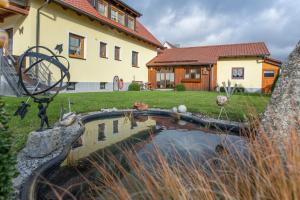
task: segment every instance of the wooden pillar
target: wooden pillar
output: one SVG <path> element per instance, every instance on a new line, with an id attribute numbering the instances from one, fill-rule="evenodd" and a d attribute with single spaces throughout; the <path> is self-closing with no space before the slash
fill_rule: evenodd
<path id="1" fill-rule="evenodd" d="M 209 73 L 209 91 L 211 91 L 212 79 L 212 66 L 210 63 L 209 68 L 210 68 Z"/>

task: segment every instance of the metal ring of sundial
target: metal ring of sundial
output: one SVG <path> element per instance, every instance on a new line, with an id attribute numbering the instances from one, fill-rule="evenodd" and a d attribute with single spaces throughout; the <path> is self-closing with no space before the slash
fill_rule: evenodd
<path id="1" fill-rule="evenodd" d="M 64 89 L 63 84 L 64 79 L 67 78 L 66 84 L 67 83 L 69 83 L 70 79 L 70 75 L 69 71 L 70 65 L 68 61 L 65 57 L 56 55 L 48 48 L 43 46 L 37 46 L 30 48 L 22 55 L 21 56 L 19 60 L 19 81 L 21 86 L 27 95 L 38 101 L 40 99 L 35 96 L 39 95 L 44 94 L 56 88 L 56 92 L 52 94 L 48 101 L 52 101 L 55 96 L 62 90 Z M 60 71 L 60 78 L 57 82 L 52 85 L 47 87 L 44 89 L 37 91 L 30 92 L 26 86 L 23 79 L 23 75 L 30 71 L 33 68 L 39 64 L 44 61 L 46 61 L 52 64 L 57 67 Z M 23 65 L 22 64 L 25 60 L 27 58 L 35 58 L 38 60 L 37 61 L 31 64 L 28 68 L 22 69 Z M 32 51 L 32 50 L 36 49 L 43 49 L 45 50 L 50 54 L 48 55 Z M 64 59 L 67 63 L 67 67 L 63 64 L 61 63 L 59 59 Z"/>

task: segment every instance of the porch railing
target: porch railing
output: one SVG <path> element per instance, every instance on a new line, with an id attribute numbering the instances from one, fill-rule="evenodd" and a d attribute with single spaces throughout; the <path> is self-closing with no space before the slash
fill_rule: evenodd
<path id="1" fill-rule="evenodd" d="M 22 96 L 23 94 L 23 90 L 20 85 L 19 83 L 19 79 L 15 68 L 16 62 L 16 61 L 13 56 L 9 55 L 4 55 L 3 50 L 4 49 L 0 49 L 0 75 L 2 74 L 5 78 L 8 84 L 15 94 L 17 96 Z"/>

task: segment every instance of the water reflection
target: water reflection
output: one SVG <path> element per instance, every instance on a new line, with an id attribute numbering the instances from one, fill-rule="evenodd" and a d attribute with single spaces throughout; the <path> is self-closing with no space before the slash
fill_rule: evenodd
<path id="1" fill-rule="evenodd" d="M 96 158 L 97 165 L 101 166 L 108 165 L 111 170 L 115 171 L 114 164 L 109 153 L 111 151 L 122 164 L 124 156 L 119 150 L 113 151 L 118 146 L 129 143 L 133 146 L 132 148 L 137 154 L 138 158 L 151 166 L 151 159 L 156 159 L 154 151 L 158 148 L 169 163 L 176 162 L 176 156 L 180 156 L 181 162 L 189 163 L 191 160 L 200 164 L 204 163 L 209 158 L 227 153 L 236 152 L 236 149 L 242 150 L 246 144 L 245 140 L 240 137 L 221 134 L 206 129 L 196 124 L 181 120 L 175 117 L 149 116 L 135 116 L 129 115 L 123 117 L 97 120 L 87 123 L 85 133 L 74 143 L 70 152 L 67 158 L 58 169 L 54 170 L 47 178 L 49 182 L 62 188 L 66 189 L 79 199 L 86 199 L 89 189 L 86 180 L 93 182 L 101 181 L 101 172 L 87 160 Z M 38 194 L 39 199 L 56 199 L 54 194 L 49 186 L 41 184 Z M 156 170 L 151 168 L 149 166 L 149 170 Z M 174 149 L 177 153 L 175 156 Z M 67 197 L 61 199 L 68 199 Z"/>
<path id="2" fill-rule="evenodd" d="M 127 117 L 123 117 L 111 119 L 106 119 L 93 121 L 86 124 L 85 127 L 86 129 L 84 134 L 73 144 L 72 149 L 68 156 L 63 165 L 67 165 L 69 160 L 76 161 L 82 159 L 99 150 L 107 147 L 122 141 L 139 133 L 144 132 L 151 131 L 156 125 L 156 120 L 150 117 L 146 116 L 141 118 L 129 119 Z"/>

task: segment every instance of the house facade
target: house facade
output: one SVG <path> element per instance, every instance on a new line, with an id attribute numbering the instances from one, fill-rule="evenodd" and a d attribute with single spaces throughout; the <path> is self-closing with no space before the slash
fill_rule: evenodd
<path id="1" fill-rule="evenodd" d="M 148 68 L 148 79 L 154 89 L 172 89 L 179 84 L 184 84 L 187 90 L 203 90 L 210 91 L 214 90 L 224 82 L 231 81 L 233 85 L 237 84 L 239 87 L 243 88 L 248 92 L 262 92 L 269 93 L 276 78 L 280 70 L 281 62 L 277 60 L 270 58 L 270 52 L 264 43 L 246 43 L 244 44 L 237 44 L 195 47 L 187 48 L 182 48 L 166 49 L 162 51 L 153 59 L 147 64 Z"/>
<path id="2" fill-rule="evenodd" d="M 113 80 L 116 76 L 124 81 L 124 86 L 121 90 L 126 90 L 128 85 L 133 81 L 147 82 L 147 69 L 146 65 L 151 59 L 157 55 L 157 48 L 162 46 L 160 42 L 139 22 L 140 13 L 121 1 L 117 0 L 55 0 L 49 1 L 41 0 L 21 1 L 25 4 L 21 6 L 18 2 L 11 1 L 9 8 L 1 9 L 0 14 L 0 28 L 6 30 L 10 38 L 8 48 L 11 54 L 18 57 L 30 47 L 39 45 L 48 47 L 56 53 L 65 57 L 69 60 L 70 64 L 71 84 L 67 91 L 72 92 L 84 92 L 107 91 L 113 90 Z"/>

